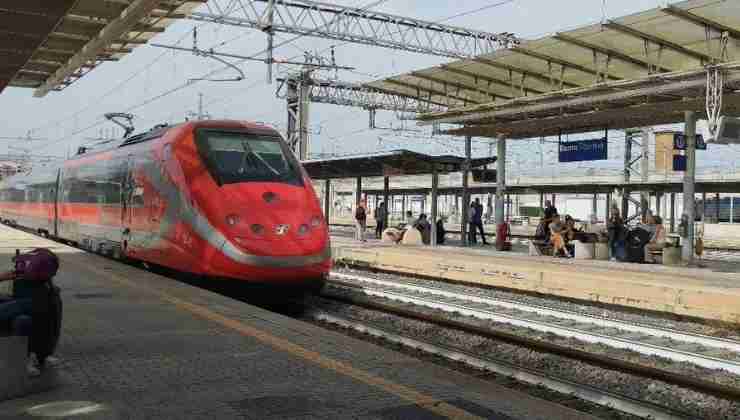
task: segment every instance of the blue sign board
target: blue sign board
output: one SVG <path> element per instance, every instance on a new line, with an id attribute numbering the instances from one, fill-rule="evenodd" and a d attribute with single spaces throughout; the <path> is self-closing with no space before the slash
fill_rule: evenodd
<path id="1" fill-rule="evenodd" d="M 608 151 L 606 138 L 602 138 L 600 139 L 595 139 L 565 142 L 559 143 L 559 162 L 574 162 L 581 161 L 608 160 L 607 151 Z"/>
<path id="2" fill-rule="evenodd" d="M 674 150 L 686 150 L 686 136 L 682 133 L 674 133 Z M 696 142 L 695 149 L 698 150 L 706 150 L 707 146 L 701 134 L 696 134 L 695 138 Z"/>
<path id="3" fill-rule="evenodd" d="M 674 155 L 673 158 L 673 170 L 676 171 L 681 171 L 685 172 L 686 170 L 687 161 L 686 160 L 686 156 L 680 155 Z"/>

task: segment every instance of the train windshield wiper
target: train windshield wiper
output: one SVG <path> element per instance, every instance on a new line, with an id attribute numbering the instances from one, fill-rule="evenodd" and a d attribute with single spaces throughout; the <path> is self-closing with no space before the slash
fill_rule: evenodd
<path id="1" fill-rule="evenodd" d="M 282 174 L 273 167 L 258 154 L 254 152 L 252 148 L 249 146 L 247 141 L 241 141 L 241 143 L 244 153 L 240 166 L 239 171 L 240 174 L 244 173 L 245 166 L 247 158 L 250 154 L 255 157 L 268 169 L 276 175 L 280 176 Z"/>

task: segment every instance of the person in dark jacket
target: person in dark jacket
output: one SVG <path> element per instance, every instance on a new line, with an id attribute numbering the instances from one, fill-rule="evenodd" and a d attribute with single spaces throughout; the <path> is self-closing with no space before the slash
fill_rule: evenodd
<path id="1" fill-rule="evenodd" d="M 446 232 L 444 225 L 444 217 L 439 217 L 436 223 L 436 234 L 437 244 L 441 245 L 444 244 L 445 240 Z"/>
<path id="2" fill-rule="evenodd" d="M 611 261 L 623 261 L 625 258 L 626 235 L 627 233 L 624 221 L 620 214 L 620 210 L 615 206 L 613 206 L 610 211 L 610 216 L 607 224 L 608 236 L 608 241 L 610 252 L 610 257 Z"/>
<path id="3" fill-rule="evenodd" d="M 385 202 L 380 202 L 377 209 L 375 210 L 376 230 L 376 238 L 381 240 L 382 233 L 386 228 L 385 224 L 388 216 L 388 211 Z"/>
<path id="4" fill-rule="evenodd" d="M 366 228 L 367 216 L 365 202 L 363 199 L 357 207 L 355 213 L 355 218 L 356 232 L 355 239 L 365 243 L 364 233 Z"/>
<path id="5" fill-rule="evenodd" d="M 488 245 L 483 225 L 483 206 L 480 202 L 480 198 L 476 198 L 473 204 L 472 203 L 473 209 L 472 220 L 471 224 L 473 228 L 472 231 L 472 242 L 475 243 L 476 239 L 475 237 L 478 232 L 480 233 L 482 241 L 484 245 Z"/>

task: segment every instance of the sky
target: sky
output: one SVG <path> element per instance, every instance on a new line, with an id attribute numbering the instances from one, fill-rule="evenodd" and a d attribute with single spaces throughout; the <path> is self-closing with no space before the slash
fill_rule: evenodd
<path id="1" fill-rule="evenodd" d="M 200 82 L 187 84 L 188 79 L 201 76 L 208 71 L 223 67 L 220 63 L 184 52 L 176 52 L 145 45 L 115 63 L 105 63 L 63 91 L 51 93 L 44 98 L 34 98 L 32 89 L 7 88 L 0 96 L 0 115 L 4 116 L 0 136 L 24 136 L 30 131 L 32 136 L 45 140 L 28 143 L 4 141 L 0 145 L 0 153 L 7 152 L 7 147 L 31 149 L 34 154 L 64 156 L 102 136 L 122 135 L 112 124 L 103 122 L 105 112 L 130 112 L 134 114 L 137 131 L 144 131 L 159 123 L 182 121 L 188 113 L 197 110 L 198 96 L 202 93 L 206 112 L 213 117 L 258 121 L 270 124 L 284 132 L 287 118 L 285 100 L 275 97 L 276 83 L 266 84 L 266 66 L 258 61 L 239 65 L 247 78 L 239 82 Z M 463 0 L 453 1 L 431 0 L 388 0 L 378 5 L 374 10 L 434 21 L 461 15 L 444 23 L 491 32 L 511 32 L 522 38 L 529 39 L 637 12 L 666 4 L 665 0 Z M 310 152 L 317 153 L 351 154 L 402 148 L 431 153 L 464 153 L 460 138 L 430 136 L 427 128 L 417 127 L 413 121 L 400 122 L 389 112 L 379 112 L 377 125 L 382 129 L 369 130 L 367 113 L 359 109 L 311 103 L 310 131 Z M 305 51 L 322 51 L 335 44 L 337 64 L 355 67 L 354 71 L 339 71 L 340 80 L 363 82 L 444 63 L 450 60 L 444 58 L 308 37 L 303 37 L 276 50 L 275 58 L 300 58 Z M 259 31 L 184 20 L 174 24 L 153 40 L 157 43 L 190 47 L 193 28 L 198 25 L 199 47 L 211 47 L 220 52 L 251 56 L 264 50 L 267 38 Z M 558 168 L 555 144 L 536 140 L 517 142 L 508 149 L 515 169 Z M 610 133 L 610 161 L 599 167 L 619 167 L 622 158 L 623 132 Z M 699 156 L 699 166 L 734 164 L 735 157 L 721 152 L 715 160 Z M 488 156 L 489 143 L 479 140 L 472 145 L 474 156 Z M 369 0 L 324 1 L 343 5 L 364 6 L 373 2 Z M 295 37 L 290 34 L 276 34 L 276 44 Z M 583 165 L 569 164 L 566 169 L 584 169 Z M 226 71 L 219 76 L 234 77 L 235 71 Z M 276 72 L 283 74 L 287 69 L 282 65 Z M 492 7 L 473 13 L 468 13 L 488 6 Z"/>

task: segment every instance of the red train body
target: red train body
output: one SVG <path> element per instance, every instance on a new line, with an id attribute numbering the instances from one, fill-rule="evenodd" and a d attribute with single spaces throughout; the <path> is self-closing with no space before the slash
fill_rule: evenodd
<path id="1" fill-rule="evenodd" d="M 0 219 L 79 244 L 86 249 L 148 262 L 190 273 L 262 284 L 290 286 L 309 289 L 319 287 L 331 267 L 328 228 L 310 179 L 276 131 L 265 126 L 233 121 L 199 121 L 161 128 L 70 158 L 61 167 L 34 169 L 31 174 L 13 176 L 0 183 Z"/>

